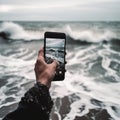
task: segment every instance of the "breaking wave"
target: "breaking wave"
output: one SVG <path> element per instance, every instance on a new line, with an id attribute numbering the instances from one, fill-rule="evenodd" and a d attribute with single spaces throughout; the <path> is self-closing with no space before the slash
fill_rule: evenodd
<path id="1" fill-rule="evenodd" d="M 77 40 L 84 41 L 92 43 L 97 43 L 101 42 L 105 40 L 108 41 L 117 37 L 116 34 L 108 30 L 107 30 L 103 32 L 93 31 L 88 29 L 88 30 L 73 31 L 69 25 L 67 26 L 66 27 L 66 28 L 68 36 L 70 36 L 72 39 Z"/>
<path id="2" fill-rule="evenodd" d="M 50 90 L 51 95 L 54 100 L 54 105 L 53 110 L 51 114 L 51 119 L 54 120 L 58 119 L 61 120 L 66 120 L 91 119 L 100 120 L 98 119 L 107 120 L 120 120 L 120 88 L 119 90 L 120 82 L 120 45 L 119 28 L 120 22 L 115 25 L 104 23 L 99 23 L 100 27 L 95 23 L 91 26 L 91 22 L 87 24 L 79 23 L 59 23 L 51 24 L 51 22 L 45 23 L 22 22 L 18 23 L 9 22 L 5 22 L 0 24 L 0 32 L 8 32 L 9 37 L 8 40 L 11 39 L 10 42 L 19 40 L 24 41 L 38 40 L 43 39 L 43 35 L 46 30 L 57 31 L 61 31 L 67 33 L 67 41 L 70 41 L 70 45 L 68 45 L 66 59 L 67 60 L 66 69 L 67 70 L 65 80 L 61 82 L 53 82 Z M 0 95 L 1 93 L 0 102 L 0 119 L 14 109 L 17 105 L 16 103 L 20 101 L 20 99 L 27 90 L 33 85 L 35 81 L 34 66 L 36 59 L 38 49 L 42 47 L 39 46 L 43 46 L 43 42 L 27 42 L 27 44 L 23 42 L 15 42 L 15 44 L 4 44 L 0 43 Z M 96 43 L 96 42 L 101 43 L 105 39 L 109 40 L 112 39 L 111 44 L 95 44 L 83 46 L 79 46 L 78 42 L 82 41 Z M 3 38 L 0 42 L 5 40 Z M 118 39 L 116 39 L 116 34 L 117 36 Z M 93 27 L 98 27 L 97 29 Z M 26 37 L 29 36 L 29 39 Z M 75 43 L 73 47 L 73 43 Z"/>
<path id="3" fill-rule="evenodd" d="M 109 41 L 113 39 L 119 39 L 115 33 L 111 31 L 107 30 L 106 30 L 102 32 L 98 31 L 94 31 L 90 29 L 83 30 L 79 29 L 81 28 L 74 30 L 73 31 L 70 25 L 64 25 L 61 31 L 66 33 L 67 36 L 73 40 L 74 40 L 74 42 L 78 41 L 92 43 L 98 43 L 104 41 Z M 6 38 L 14 40 L 22 40 L 26 41 L 37 40 L 43 39 L 44 34 L 45 30 L 43 27 L 43 31 L 35 30 L 37 31 L 29 30 L 25 30 L 24 27 L 16 23 L 10 22 L 3 22 L 0 27 L 0 32 L 3 32 L 7 34 L 5 35 L 10 35 Z M 56 29 L 51 29 L 53 28 L 47 30 L 53 31 L 57 31 L 57 27 Z"/>
<path id="4" fill-rule="evenodd" d="M 32 31 L 28 31 L 23 28 L 23 27 L 18 24 L 11 22 L 3 22 L 0 27 L 0 32 L 3 32 L 9 34 L 8 38 L 10 39 L 17 40 L 15 39 L 20 40 L 18 39 L 29 40 L 27 41 L 31 40 L 34 40 L 42 38 L 41 37 L 41 36 L 40 32 Z"/>

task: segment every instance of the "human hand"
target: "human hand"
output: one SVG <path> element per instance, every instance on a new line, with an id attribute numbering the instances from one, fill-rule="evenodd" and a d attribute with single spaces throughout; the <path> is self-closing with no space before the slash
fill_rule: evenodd
<path id="1" fill-rule="evenodd" d="M 43 49 L 41 49 L 38 54 L 38 57 L 35 65 L 35 69 L 34 67 L 37 82 L 41 82 L 40 83 L 45 85 L 49 88 L 50 88 L 51 82 L 53 79 L 55 75 L 57 64 L 58 63 L 54 60 L 51 64 L 47 64 L 45 61 L 44 56 Z"/>

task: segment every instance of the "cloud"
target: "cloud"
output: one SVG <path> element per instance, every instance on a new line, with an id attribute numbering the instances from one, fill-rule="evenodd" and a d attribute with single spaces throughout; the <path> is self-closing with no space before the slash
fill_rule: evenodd
<path id="1" fill-rule="evenodd" d="M 0 19 L 5 20 L 13 19 L 14 20 L 28 20 L 70 20 L 98 20 L 99 17 L 99 20 L 109 20 L 107 19 L 114 20 L 120 20 L 119 13 L 120 15 L 120 1 L 118 0 L 86 0 L 82 1 L 78 0 L 43 0 L 35 0 L 37 1 L 31 0 L 22 0 L 18 1 L 14 0 L 1 0 L 0 3 Z"/>
<path id="2" fill-rule="evenodd" d="M 22 10 L 27 10 L 30 11 L 28 10 L 32 11 L 36 10 L 40 9 L 38 10 L 47 9 L 45 10 L 50 9 L 54 9 L 58 8 L 56 9 L 67 8 L 73 6 L 72 4 L 42 4 L 40 5 L 0 5 L 0 12 L 12 12 L 13 10 L 13 12 L 17 10 L 17 11 Z"/>
<path id="3" fill-rule="evenodd" d="M 6 5 L 0 5 L 0 12 L 8 12 L 12 10 L 14 8 L 12 6 Z"/>
<path id="4" fill-rule="evenodd" d="M 78 0 L 74 1 L 75 0 L 69 0 L 69 3 L 68 0 L 59 0 L 61 1 L 55 0 L 44 0 L 44 1 L 39 0 L 33 1 L 35 0 L 28 0 L 30 1 L 26 0 L 27 1 L 22 0 L 18 1 L 14 0 L 4 0 L 6 1 L 1 1 L 0 4 L 1 2 L 0 7 L 0 12 L 10 12 L 16 10 L 29 10 L 27 11 L 31 10 L 32 11 L 40 9 L 52 9 L 56 8 L 60 9 L 62 8 L 66 8 L 66 9 L 71 7 L 72 8 L 79 7 L 79 9 L 84 9 L 88 8 L 89 10 L 89 7 L 93 7 L 94 8 L 97 4 L 97 8 L 99 8 L 101 4 L 108 4 L 108 7 L 110 3 L 118 3 L 118 2 L 120 3 L 118 0 L 86 0 L 82 1 Z"/>

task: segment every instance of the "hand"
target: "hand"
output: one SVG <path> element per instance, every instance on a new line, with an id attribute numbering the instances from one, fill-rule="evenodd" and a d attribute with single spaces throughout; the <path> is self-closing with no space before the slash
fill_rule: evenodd
<path id="1" fill-rule="evenodd" d="M 54 78 L 57 65 L 57 62 L 54 60 L 51 64 L 47 64 L 44 59 L 44 56 L 43 49 L 41 49 L 38 54 L 38 57 L 35 65 L 35 69 L 34 67 L 37 82 L 41 82 L 40 83 L 45 85 L 49 88 L 50 88 L 51 82 L 53 79 Z"/>

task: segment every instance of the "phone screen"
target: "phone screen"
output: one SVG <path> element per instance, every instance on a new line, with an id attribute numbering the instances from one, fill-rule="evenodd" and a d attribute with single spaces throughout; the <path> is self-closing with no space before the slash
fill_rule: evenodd
<path id="1" fill-rule="evenodd" d="M 56 60 L 58 63 L 57 69 L 56 71 L 55 80 L 64 79 L 65 69 L 65 39 L 61 38 L 46 38 L 45 42 L 46 41 L 45 55 L 45 59 L 48 64 L 51 63 L 52 63 L 53 60 Z"/>

